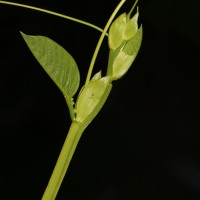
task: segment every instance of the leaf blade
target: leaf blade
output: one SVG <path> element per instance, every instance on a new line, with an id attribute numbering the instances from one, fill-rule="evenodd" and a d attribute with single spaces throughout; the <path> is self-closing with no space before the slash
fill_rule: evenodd
<path id="1" fill-rule="evenodd" d="M 79 87 L 80 77 L 77 65 L 75 61 L 71 55 L 62 47 L 52 40 L 46 37 L 42 36 L 32 36 L 21 33 L 23 37 L 29 48 L 35 57 L 47 73 L 59 88 L 62 92 L 67 93 L 69 97 L 73 97 Z"/>
<path id="2" fill-rule="evenodd" d="M 62 47 L 58 44 L 52 40 L 46 37 L 42 36 L 35 36 L 27 35 L 21 32 L 21 34 L 29 48 L 37 60 L 46 72 L 62 92 L 66 100 L 70 113 L 72 120 L 75 118 L 74 114 L 74 110 L 72 98 L 78 89 L 80 81 L 80 76 L 78 68 L 76 63 L 72 56 Z"/>

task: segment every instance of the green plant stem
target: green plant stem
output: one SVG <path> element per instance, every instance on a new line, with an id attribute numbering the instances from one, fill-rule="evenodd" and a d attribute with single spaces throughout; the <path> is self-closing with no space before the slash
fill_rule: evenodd
<path id="1" fill-rule="evenodd" d="M 134 9 L 138 2 L 138 0 L 136 0 L 130 11 L 127 16 L 128 16 L 129 19 Z"/>
<path id="2" fill-rule="evenodd" d="M 43 195 L 42 200 L 53 200 L 55 199 L 61 184 L 68 168 L 70 162 L 75 150 L 81 136 L 85 128 L 84 124 L 81 124 L 75 121 L 72 123 L 65 141 L 61 151 L 55 167 L 52 174 L 46 189 Z"/>
<path id="3" fill-rule="evenodd" d="M 117 7 L 116 7 L 114 11 L 110 17 L 100 37 L 96 47 L 92 58 L 91 61 L 88 72 L 85 84 L 86 86 L 89 82 L 91 77 L 92 71 L 94 67 L 95 62 L 100 48 L 107 31 L 117 13 L 122 6 L 125 2 L 127 0 L 121 0 Z"/>
<path id="4" fill-rule="evenodd" d="M 103 29 L 102 29 L 95 25 L 88 22 L 68 16 L 61 14 L 55 12 L 40 8 L 32 6 L 22 4 L 18 3 L 11 2 L 5 1 L 0 1 L 1 4 L 5 4 L 15 6 L 21 7 L 29 9 L 38 11 L 49 14 L 63 18 L 85 25 L 95 29 L 101 32 L 103 32 Z M 106 34 L 107 36 L 107 33 Z"/>

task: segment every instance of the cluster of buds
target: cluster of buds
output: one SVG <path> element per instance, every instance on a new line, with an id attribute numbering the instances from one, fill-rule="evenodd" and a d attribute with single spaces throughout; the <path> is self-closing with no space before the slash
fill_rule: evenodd
<path id="1" fill-rule="evenodd" d="M 131 19 L 130 17 L 130 13 L 128 14 L 124 13 L 119 16 L 112 24 L 110 28 L 108 38 L 108 42 L 110 50 L 109 56 L 108 67 L 107 75 L 111 77 L 112 80 L 116 80 L 122 77 L 128 70 L 132 64 L 136 57 L 141 45 L 142 39 L 142 27 L 141 25 L 139 29 L 138 27 L 138 18 L 139 14 L 138 9 L 136 13 Z"/>

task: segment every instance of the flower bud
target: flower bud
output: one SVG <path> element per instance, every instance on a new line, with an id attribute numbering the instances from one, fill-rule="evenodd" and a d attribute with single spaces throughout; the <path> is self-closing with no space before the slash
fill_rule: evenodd
<path id="1" fill-rule="evenodd" d="M 110 82 L 110 77 L 105 77 L 99 78 L 99 75 L 101 74 L 96 75 L 98 76 L 97 80 L 91 80 L 88 84 L 83 87 L 78 97 L 76 105 L 76 121 L 80 122 L 84 122 L 86 124 L 90 123 L 97 114 L 102 107 L 106 100 L 111 90 L 112 86 L 112 84 Z"/>
<path id="2" fill-rule="evenodd" d="M 138 19 L 139 13 L 137 12 L 131 19 L 127 20 L 126 26 L 124 32 L 124 39 L 128 41 L 129 40 L 137 33 L 138 29 Z"/>
<path id="3" fill-rule="evenodd" d="M 126 25 L 126 13 L 124 13 L 120 15 L 112 24 L 109 30 L 108 40 L 109 48 L 113 50 L 117 49 L 121 44 L 124 40 L 124 36 L 123 32 L 124 32 Z"/>
<path id="4" fill-rule="evenodd" d="M 119 16 L 113 23 L 110 28 L 108 38 L 109 47 L 110 49 L 108 65 L 107 76 L 110 76 L 112 80 L 116 80 L 122 77 L 128 70 L 132 64 L 136 57 L 141 45 L 142 39 L 142 25 L 138 30 L 138 22 L 137 24 L 139 14 L 137 9 L 137 13 L 130 19 L 130 14 L 126 15 L 125 13 Z"/>
<path id="5" fill-rule="evenodd" d="M 125 13 L 121 14 L 112 24 L 109 31 L 108 40 L 109 48 L 113 50 L 117 49 L 123 42 L 123 41 L 127 41 L 131 39 L 136 33 L 138 29 L 138 23 L 137 25 L 138 15 L 138 11 L 130 20 L 128 15 Z"/>

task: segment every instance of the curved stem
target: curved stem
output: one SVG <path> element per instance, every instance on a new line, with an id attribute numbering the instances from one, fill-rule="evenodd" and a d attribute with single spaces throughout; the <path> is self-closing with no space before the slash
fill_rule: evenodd
<path id="1" fill-rule="evenodd" d="M 46 189 L 43 195 L 42 200 L 53 200 L 55 199 L 57 194 L 65 175 L 77 145 L 82 134 L 85 128 L 84 124 L 81 124 L 75 121 L 71 124 L 68 134 L 61 151 L 59 156 L 57 162 L 50 179 Z"/>
<path id="2" fill-rule="evenodd" d="M 108 29 L 117 13 L 122 6 L 125 2 L 127 0 L 121 0 L 121 1 L 116 8 L 109 19 L 100 37 L 95 50 L 90 64 L 86 80 L 85 84 L 86 86 L 89 82 L 91 77 L 92 72 L 97 56 L 102 43 Z"/>
<path id="3" fill-rule="evenodd" d="M 25 8 L 38 11 L 49 14 L 63 18 L 85 25 L 95 29 L 101 32 L 103 32 L 103 29 L 99 28 L 99 27 L 88 22 L 68 16 L 61 14 L 55 12 L 40 8 L 32 6 L 22 4 L 18 3 L 11 2 L 5 1 L 0 1 L 1 4 L 4 4 L 16 6 Z"/>
<path id="4" fill-rule="evenodd" d="M 138 0 L 136 0 L 129 13 L 128 14 L 129 19 L 131 15 L 131 14 L 133 11 L 138 2 Z"/>

